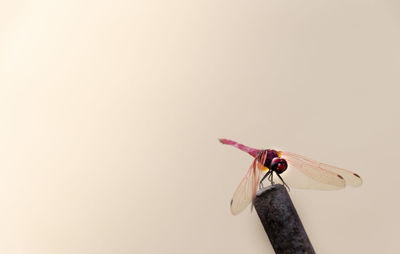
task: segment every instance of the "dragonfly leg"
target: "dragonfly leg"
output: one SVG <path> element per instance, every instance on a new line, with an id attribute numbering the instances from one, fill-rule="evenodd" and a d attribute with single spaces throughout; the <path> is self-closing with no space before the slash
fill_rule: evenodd
<path id="1" fill-rule="evenodd" d="M 290 191 L 290 189 L 288 185 L 287 185 L 279 174 L 277 174 L 280 179 L 286 188 Z"/>
<path id="2" fill-rule="evenodd" d="M 273 178 L 273 171 L 271 171 L 271 173 L 269 177 L 268 178 L 269 182 L 270 180 L 271 185 L 274 185 Z"/>
<path id="3" fill-rule="evenodd" d="M 263 177 L 260 181 L 259 186 L 260 189 L 264 187 L 263 184 L 263 180 L 271 174 L 271 171 L 268 171 Z"/>

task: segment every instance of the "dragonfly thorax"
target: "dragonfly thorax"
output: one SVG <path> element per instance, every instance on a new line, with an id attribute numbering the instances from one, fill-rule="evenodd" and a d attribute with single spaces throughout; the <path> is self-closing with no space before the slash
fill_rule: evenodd
<path id="1" fill-rule="evenodd" d="M 264 151 L 265 155 L 265 157 L 264 166 L 273 171 L 274 171 L 279 174 L 283 173 L 287 168 L 287 163 L 285 159 L 279 157 L 279 155 L 277 151 L 268 149 Z"/>

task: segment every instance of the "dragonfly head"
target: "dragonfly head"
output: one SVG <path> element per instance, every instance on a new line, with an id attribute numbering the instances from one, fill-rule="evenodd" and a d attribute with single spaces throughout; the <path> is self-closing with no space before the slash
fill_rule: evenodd
<path id="1" fill-rule="evenodd" d="M 287 168 L 287 163 L 285 159 L 278 157 L 274 157 L 276 158 L 273 158 L 270 165 L 270 169 L 273 171 L 274 171 L 279 174 L 283 173 Z"/>

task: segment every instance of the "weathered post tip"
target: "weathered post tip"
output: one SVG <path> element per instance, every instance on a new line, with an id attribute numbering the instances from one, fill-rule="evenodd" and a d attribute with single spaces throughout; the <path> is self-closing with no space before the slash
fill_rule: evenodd
<path id="1" fill-rule="evenodd" d="M 255 208 L 260 219 L 272 245 L 276 254 L 285 254 L 304 253 L 311 254 L 315 253 L 313 248 L 304 229 L 300 219 L 291 200 L 287 190 L 282 184 L 274 184 L 262 189 L 258 191 L 254 203 Z"/>

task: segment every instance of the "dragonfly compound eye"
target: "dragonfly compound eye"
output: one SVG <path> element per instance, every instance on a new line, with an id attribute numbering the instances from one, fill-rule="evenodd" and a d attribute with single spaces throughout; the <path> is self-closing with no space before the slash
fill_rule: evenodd
<path id="1" fill-rule="evenodd" d="M 274 157 L 276 158 L 272 159 L 270 169 L 274 171 L 279 174 L 283 173 L 287 168 L 287 164 L 286 160 L 278 157 Z"/>

